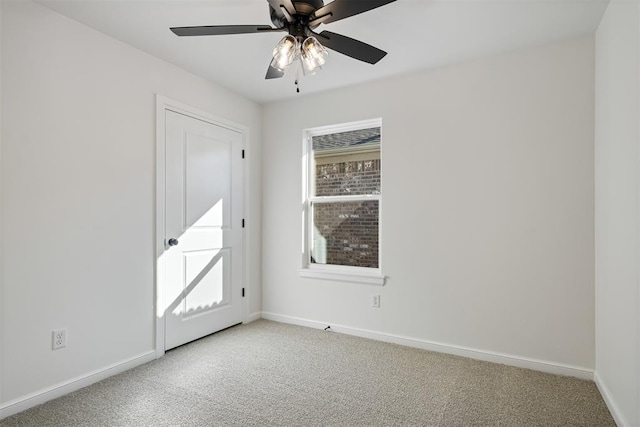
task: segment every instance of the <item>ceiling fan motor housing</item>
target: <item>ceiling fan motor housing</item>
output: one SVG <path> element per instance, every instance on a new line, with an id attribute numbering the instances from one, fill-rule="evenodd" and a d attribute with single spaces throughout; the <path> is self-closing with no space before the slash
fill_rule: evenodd
<path id="1" fill-rule="evenodd" d="M 317 10 L 324 6 L 324 0 L 307 0 L 301 1 L 291 0 L 296 10 L 296 16 L 294 16 L 295 21 L 292 23 L 287 22 L 286 18 L 280 13 L 275 11 L 273 7 L 269 5 L 270 16 L 273 23 L 277 28 L 289 28 L 293 36 L 295 32 L 297 32 L 295 27 L 298 26 L 302 31 L 303 28 L 308 26 L 309 17 Z M 317 25 L 310 28 L 313 28 L 317 27 Z"/>

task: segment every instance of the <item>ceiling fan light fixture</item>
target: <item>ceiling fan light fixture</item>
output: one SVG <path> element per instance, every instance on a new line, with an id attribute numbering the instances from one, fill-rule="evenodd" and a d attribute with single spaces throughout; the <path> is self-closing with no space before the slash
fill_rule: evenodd
<path id="1" fill-rule="evenodd" d="M 303 51 L 302 51 L 300 55 L 300 60 L 304 76 L 310 76 L 316 74 L 318 70 L 322 69 L 321 65 L 318 64 L 310 55 Z"/>
<path id="2" fill-rule="evenodd" d="M 273 51 L 273 59 L 270 65 L 283 73 L 289 65 L 295 60 L 297 53 L 299 49 L 298 42 L 294 36 L 287 35 L 277 44 Z"/>
<path id="3" fill-rule="evenodd" d="M 315 37 L 307 37 L 302 44 L 300 56 L 304 75 L 313 75 L 325 64 L 328 56 L 328 52 L 326 48 L 319 43 Z"/>
<path id="4" fill-rule="evenodd" d="M 302 51 L 311 57 L 320 66 L 325 64 L 328 56 L 328 50 L 314 37 L 309 37 L 302 43 Z"/>

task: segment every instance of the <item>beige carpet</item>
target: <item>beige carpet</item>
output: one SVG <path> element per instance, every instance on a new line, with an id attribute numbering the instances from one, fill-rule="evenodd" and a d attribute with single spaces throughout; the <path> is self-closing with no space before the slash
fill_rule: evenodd
<path id="1" fill-rule="evenodd" d="M 441 354 L 312 329 L 261 320 L 223 331 L 172 351 L 163 358 L 1 421 L 0 426 L 227 426 L 355 426 L 359 425 L 476 426 L 616 426 L 593 382 L 547 374 Z"/>

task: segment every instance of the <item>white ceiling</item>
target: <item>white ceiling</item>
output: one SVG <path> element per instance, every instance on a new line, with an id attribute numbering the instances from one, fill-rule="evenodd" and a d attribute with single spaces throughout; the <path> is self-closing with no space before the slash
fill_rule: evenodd
<path id="1" fill-rule="evenodd" d="M 369 65 L 331 51 L 328 62 L 318 74 L 301 79 L 301 92 L 308 94 L 423 69 L 469 60 L 483 56 L 547 43 L 594 32 L 606 8 L 607 0 L 399 0 L 380 8 L 327 25 L 321 25 L 316 31 L 327 29 L 363 41 L 388 52 L 386 57 L 376 65 Z M 295 72 L 290 70 L 282 79 L 264 80 L 273 47 L 285 33 L 275 33 L 198 37 L 176 37 L 168 28 L 175 26 L 245 24 L 271 25 L 267 0 L 35 0 L 41 4 L 86 25 L 225 87 L 259 103 L 265 103 L 296 96 L 294 82 Z"/>

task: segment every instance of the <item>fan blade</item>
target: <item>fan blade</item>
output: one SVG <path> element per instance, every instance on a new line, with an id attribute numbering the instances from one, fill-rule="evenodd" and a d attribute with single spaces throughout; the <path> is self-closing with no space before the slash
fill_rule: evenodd
<path id="1" fill-rule="evenodd" d="M 289 20 L 288 18 L 296 14 L 297 13 L 294 5 L 291 0 L 267 0 L 278 16 L 287 18 L 288 22 Z M 284 8 L 288 13 L 289 17 L 286 16 L 280 8 Z"/>
<path id="2" fill-rule="evenodd" d="M 377 8 L 396 1 L 397 0 L 335 0 L 314 12 L 313 19 L 318 19 L 322 18 L 321 22 L 327 24 Z M 325 19 L 327 15 L 331 15 Z"/>
<path id="3" fill-rule="evenodd" d="M 314 33 L 322 45 L 333 50 L 358 60 L 372 64 L 375 64 L 381 60 L 387 53 L 377 48 L 360 41 L 335 33 L 327 31 L 324 31 L 318 34 Z"/>
<path id="4" fill-rule="evenodd" d="M 200 36 L 219 35 L 242 34 L 267 32 L 278 31 L 282 31 L 282 29 L 273 28 L 267 25 L 223 25 L 219 26 L 202 26 L 180 27 L 176 27 L 170 28 L 172 32 L 179 36 Z"/>
<path id="5" fill-rule="evenodd" d="M 273 79 L 280 78 L 284 76 L 284 72 L 281 71 L 277 69 L 270 65 L 269 66 L 269 67 L 266 74 L 265 79 Z"/>

